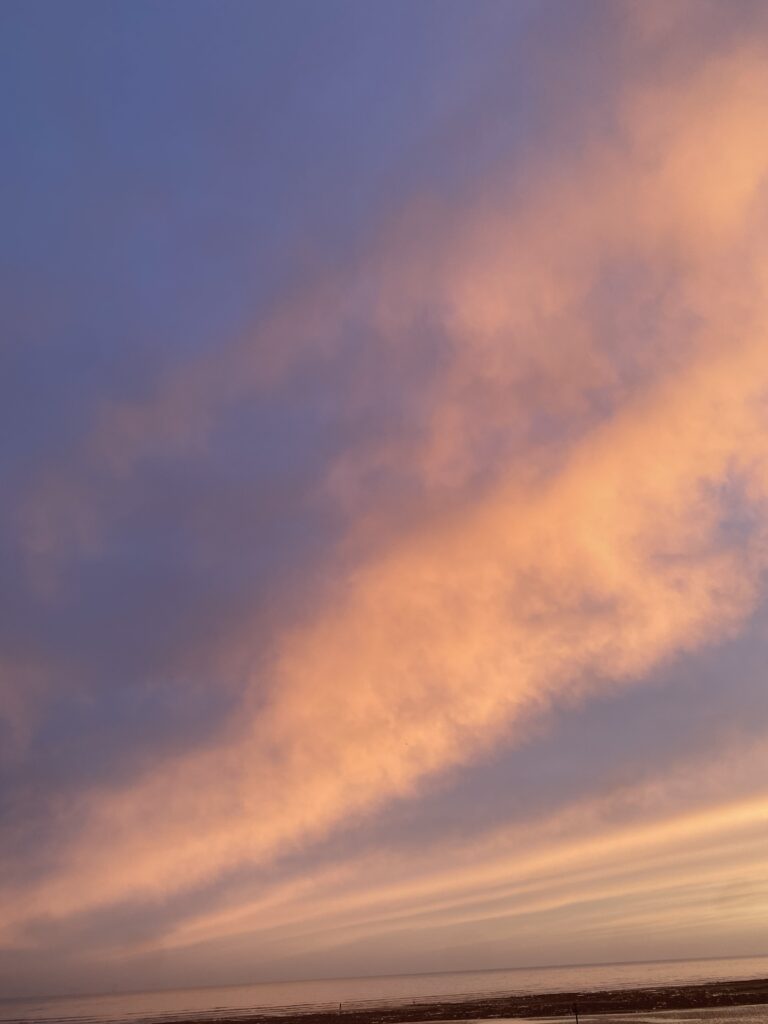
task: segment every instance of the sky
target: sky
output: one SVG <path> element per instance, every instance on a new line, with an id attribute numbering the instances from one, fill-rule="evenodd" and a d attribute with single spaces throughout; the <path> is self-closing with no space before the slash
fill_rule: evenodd
<path id="1" fill-rule="evenodd" d="M 0 989 L 14 995 L 768 952 L 768 404 L 768 6 L 753 0 L 5 0 L 0 9 L 0 127 L 3 155 L 0 338 Z"/>

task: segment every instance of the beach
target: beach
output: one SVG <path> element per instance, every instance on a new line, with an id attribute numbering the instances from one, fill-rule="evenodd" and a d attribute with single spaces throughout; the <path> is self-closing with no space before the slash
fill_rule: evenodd
<path id="1" fill-rule="evenodd" d="M 768 957 L 569 966 L 310 980 L 92 995 L 70 995 L 0 999 L 0 1024 L 215 1024 L 242 1023 L 281 1024 L 294 1020 L 306 1024 L 415 1024 L 426 1021 L 575 1018 L 576 1009 L 581 1024 L 594 1015 L 603 1024 L 628 1016 L 639 1024 L 651 1017 L 653 1021 L 704 1021 L 708 1024 L 735 1024 L 746 1019 L 768 1023 Z"/>
<path id="2" fill-rule="evenodd" d="M 582 1018 L 597 1016 L 606 1024 L 614 1016 L 629 1014 L 653 1014 L 654 1021 L 670 1014 L 675 1019 L 706 1019 L 706 1015 L 683 1015 L 673 1012 L 748 1007 L 755 1011 L 747 1016 L 768 1018 L 768 979 L 731 981 L 691 985 L 581 992 L 577 991 L 531 995 L 506 995 L 466 999 L 452 999 L 429 1002 L 415 1001 L 409 1004 L 403 1001 L 395 1005 L 362 1006 L 340 1003 L 338 1008 L 293 1015 L 289 1012 L 258 1013 L 249 1018 L 264 1024 L 285 1024 L 286 1020 L 300 1019 L 303 1024 L 337 1024 L 341 1018 L 348 1024 L 412 1024 L 425 1021 L 446 1021 L 494 1019 L 547 1019 L 559 1017 Z M 227 1024 L 227 1020 L 242 1021 L 242 1017 L 212 1017 L 209 1024 Z M 731 1013 L 731 1019 L 741 1019 Z"/>

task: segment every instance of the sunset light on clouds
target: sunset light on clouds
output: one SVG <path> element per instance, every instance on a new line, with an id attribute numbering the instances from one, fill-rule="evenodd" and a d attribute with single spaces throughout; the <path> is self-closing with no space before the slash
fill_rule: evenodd
<path id="1" fill-rule="evenodd" d="M 768 952 L 768 602 L 768 6 L 758 0 L 423 0 L 419 2 L 9 2 L 0 11 L 7 216 L 4 242 L 0 675 L 0 981 L 10 994 L 675 957 L 748 955 Z"/>

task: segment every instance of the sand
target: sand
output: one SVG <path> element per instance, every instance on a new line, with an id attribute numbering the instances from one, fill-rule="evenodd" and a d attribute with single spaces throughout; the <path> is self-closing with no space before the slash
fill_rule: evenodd
<path id="1" fill-rule="evenodd" d="M 279 1012 L 262 1011 L 246 1018 L 264 1024 L 287 1024 L 293 1020 L 302 1024 L 404 1024 L 420 1022 L 515 1018 L 543 1018 L 568 1017 L 575 1023 L 575 1009 L 580 1018 L 594 1015 L 633 1014 L 738 1006 L 768 1007 L 768 979 L 761 980 L 712 982 L 694 985 L 587 992 L 570 992 L 529 995 L 495 995 L 485 997 L 408 1002 L 361 1006 L 352 1003 L 342 1004 L 336 1009 L 292 1014 L 288 1007 Z M 242 1024 L 244 1016 L 215 1018 L 215 1024 Z M 681 1014 L 676 1019 L 697 1019 L 696 1015 Z M 194 1024 L 208 1024 L 197 1019 Z"/>

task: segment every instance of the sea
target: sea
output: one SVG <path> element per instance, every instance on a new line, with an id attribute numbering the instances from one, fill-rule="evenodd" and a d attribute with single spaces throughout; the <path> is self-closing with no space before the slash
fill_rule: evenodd
<path id="1" fill-rule="evenodd" d="M 361 1008 L 432 1002 L 449 998 L 457 1000 L 496 995 L 523 995 L 571 991 L 580 992 L 768 978 L 768 956 L 740 958 L 687 960 L 524 968 L 299 981 L 116 994 L 13 999 L 0 999 L 0 1023 L 5 1024 L 163 1024 L 181 1021 L 244 1018 L 265 1013 L 294 1017 L 312 1011 L 334 1009 L 341 1014 Z M 681 1011 L 631 1015 L 636 1024 L 683 1024 L 694 1021 L 704 1024 L 768 1024 L 768 1007 L 699 1011 Z M 614 1016 L 598 1018 L 604 1024 L 614 1020 Z"/>

